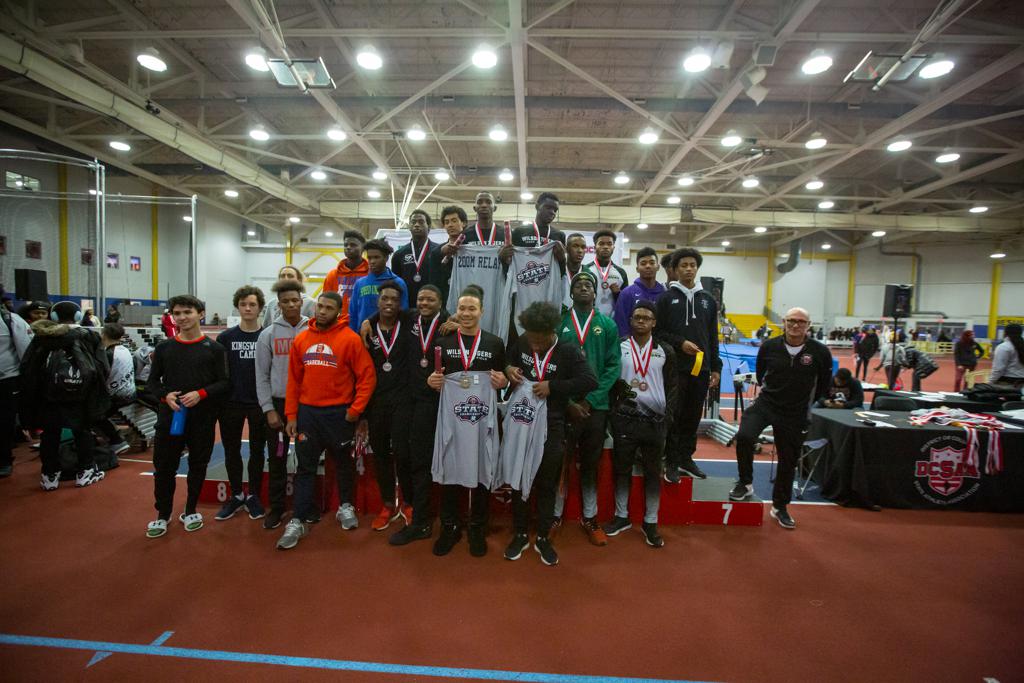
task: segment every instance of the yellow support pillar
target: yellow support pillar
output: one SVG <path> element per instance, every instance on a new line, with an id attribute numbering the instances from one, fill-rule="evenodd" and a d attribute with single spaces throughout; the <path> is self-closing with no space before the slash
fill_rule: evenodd
<path id="1" fill-rule="evenodd" d="M 848 286 L 846 312 L 847 316 L 854 316 L 855 290 L 856 253 L 851 251 L 849 260 L 848 275 Z"/>
<path id="2" fill-rule="evenodd" d="M 60 195 L 58 203 L 59 257 L 59 290 L 62 295 L 69 295 L 69 265 L 68 242 L 68 226 L 67 173 L 67 168 L 66 164 L 59 164 L 58 169 L 58 191 Z M 101 258 L 102 254 L 96 257 Z"/>
<path id="3" fill-rule="evenodd" d="M 285 254 L 286 261 L 286 265 L 291 265 L 293 257 L 293 228 L 289 226 Z"/>
<path id="4" fill-rule="evenodd" d="M 159 210 L 158 203 L 151 203 L 151 299 L 156 300 L 160 298 L 159 283 Z M 154 186 L 153 191 L 154 196 L 158 196 L 158 188 Z"/>
<path id="5" fill-rule="evenodd" d="M 773 276 L 773 272 L 775 259 L 775 251 L 774 246 L 769 246 L 767 256 L 766 279 L 765 302 L 765 307 L 768 311 L 772 310 Z"/>
<path id="6" fill-rule="evenodd" d="M 1001 286 L 1001 262 L 998 260 L 994 260 L 992 269 L 988 325 L 988 338 L 995 343 L 997 330 L 996 331 L 999 303 L 999 290 Z"/>

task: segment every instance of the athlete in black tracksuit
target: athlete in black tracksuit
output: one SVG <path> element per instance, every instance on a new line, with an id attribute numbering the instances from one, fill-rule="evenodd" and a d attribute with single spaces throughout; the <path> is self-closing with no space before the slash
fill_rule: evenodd
<path id="1" fill-rule="evenodd" d="M 794 475 L 803 440 L 803 433 L 807 426 L 810 404 L 828 393 L 831 381 L 832 355 L 824 344 L 809 338 L 797 346 L 788 346 L 786 334 L 768 339 L 760 348 L 756 362 L 756 377 L 762 391 L 752 406 L 745 411 L 735 440 L 739 475 L 739 481 L 729 495 L 732 500 L 742 500 L 752 494 L 754 452 L 758 437 L 768 425 L 772 425 L 778 462 L 773 494 L 773 515 L 786 529 L 795 526 L 785 509 L 791 499 Z"/>
<path id="2" fill-rule="evenodd" d="M 717 303 L 712 295 L 699 287 L 699 282 L 689 293 L 678 281 L 672 281 L 668 290 L 659 297 L 656 304 L 658 322 L 654 332 L 654 339 L 671 347 L 676 356 L 676 379 L 665 378 L 666 382 L 677 381 L 678 399 L 668 429 L 665 452 L 666 480 L 678 482 L 680 474 L 702 478 L 706 476 L 694 462 L 693 455 L 696 449 L 697 433 L 710 383 L 711 373 L 720 373 L 722 368 L 719 352 Z M 700 370 L 696 376 L 691 374 L 697 357 L 684 351 L 684 344 L 688 341 L 696 345 L 704 354 Z"/>

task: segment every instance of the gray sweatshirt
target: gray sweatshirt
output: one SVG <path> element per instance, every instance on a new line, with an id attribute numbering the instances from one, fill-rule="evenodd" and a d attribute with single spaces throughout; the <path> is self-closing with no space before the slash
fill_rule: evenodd
<path id="1" fill-rule="evenodd" d="M 273 397 L 283 399 L 286 394 L 288 375 L 289 354 L 292 342 L 297 335 L 308 327 L 308 319 L 304 314 L 294 328 L 283 317 L 279 317 L 269 326 L 263 330 L 257 340 L 255 356 L 257 398 L 261 408 L 264 413 L 274 410 Z"/>
<path id="2" fill-rule="evenodd" d="M 31 333 L 28 325 L 22 317 L 13 313 L 9 315 L 10 328 L 7 323 L 8 314 L 4 314 L 4 320 L 0 320 L 0 379 L 18 377 L 20 361 L 29 345 Z"/>
<path id="3" fill-rule="evenodd" d="M 270 301 L 268 301 L 264 311 L 262 324 L 264 328 L 268 328 L 274 321 L 280 319 L 281 315 L 280 309 L 275 295 L 272 295 Z M 304 293 L 302 295 L 302 306 L 301 311 L 302 315 L 310 318 L 315 315 L 316 300 Z"/>

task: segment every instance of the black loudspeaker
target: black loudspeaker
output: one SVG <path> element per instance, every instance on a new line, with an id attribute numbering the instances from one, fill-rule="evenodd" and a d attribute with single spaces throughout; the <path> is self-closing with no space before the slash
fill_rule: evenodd
<path id="1" fill-rule="evenodd" d="M 719 312 L 725 311 L 723 303 L 724 297 L 724 278 L 707 276 L 702 276 L 700 280 L 702 288 L 713 296 L 717 304 Z"/>
<path id="2" fill-rule="evenodd" d="M 912 306 L 913 286 L 901 284 L 885 284 L 885 290 L 882 317 L 901 318 L 905 319 L 910 316 L 912 312 Z"/>
<path id="3" fill-rule="evenodd" d="M 47 275 L 46 271 L 26 269 L 15 269 L 16 298 L 23 301 L 35 301 L 39 300 L 46 301 L 49 297 L 47 285 Z"/>

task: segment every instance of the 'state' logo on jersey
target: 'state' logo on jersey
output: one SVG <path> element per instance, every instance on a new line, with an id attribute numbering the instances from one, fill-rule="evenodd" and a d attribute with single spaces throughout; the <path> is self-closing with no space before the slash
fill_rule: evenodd
<path id="1" fill-rule="evenodd" d="M 303 355 L 303 361 L 304 365 L 324 366 L 334 368 L 338 367 L 337 358 L 328 344 L 318 343 L 308 348 Z"/>
<path id="2" fill-rule="evenodd" d="M 489 415 L 490 409 L 489 405 L 473 394 L 464 401 L 455 404 L 454 409 L 455 416 L 460 420 L 474 425 Z"/>
<path id="3" fill-rule="evenodd" d="M 526 425 L 533 425 L 536 414 L 536 407 L 529 402 L 524 396 L 517 402 L 512 405 L 509 410 L 511 416 L 514 421 Z"/>
<path id="4" fill-rule="evenodd" d="M 519 284 L 524 285 L 537 285 L 543 282 L 549 277 L 551 268 L 548 263 L 529 261 L 524 268 L 516 274 L 516 279 Z"/>

